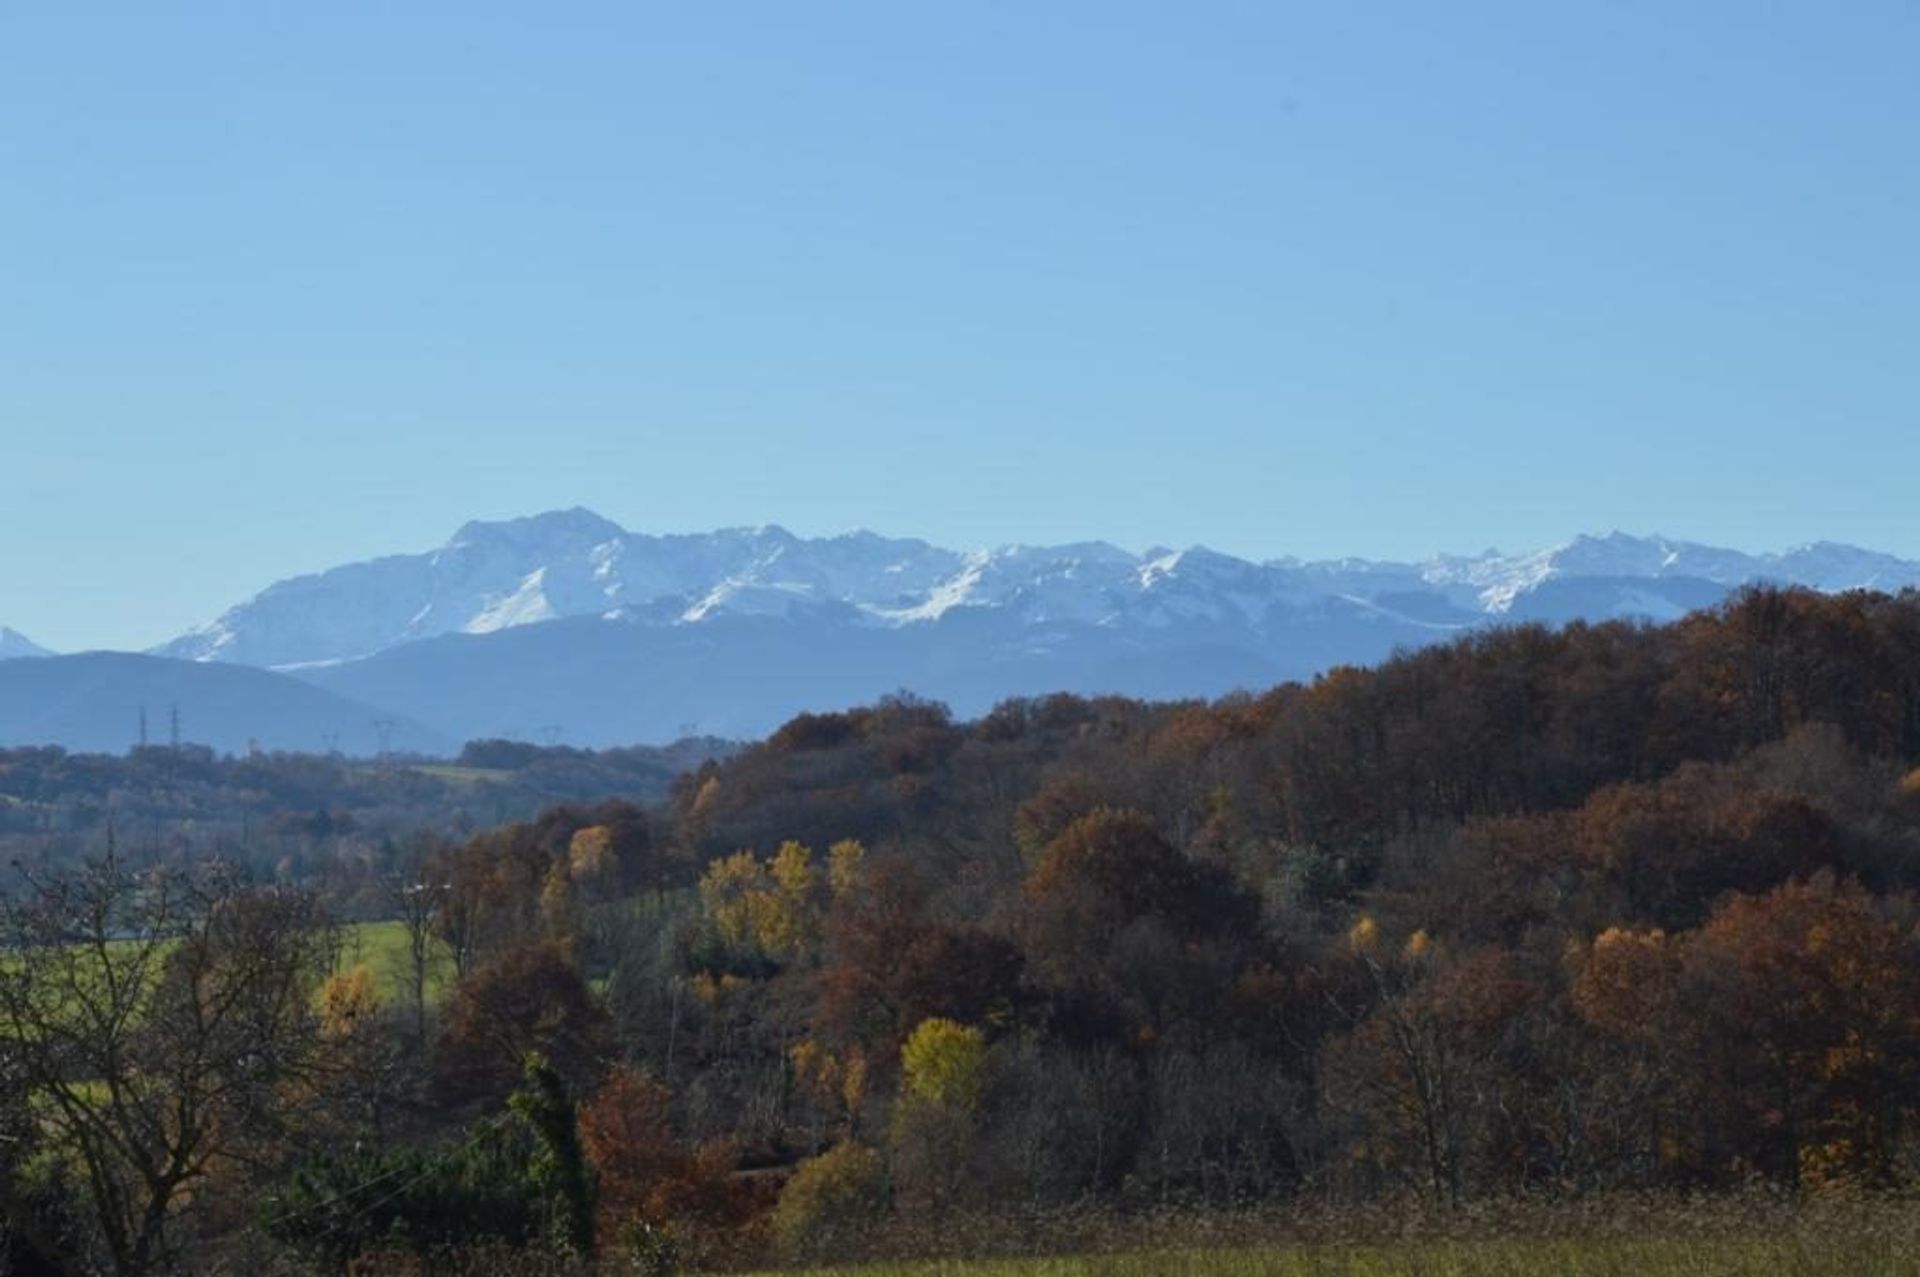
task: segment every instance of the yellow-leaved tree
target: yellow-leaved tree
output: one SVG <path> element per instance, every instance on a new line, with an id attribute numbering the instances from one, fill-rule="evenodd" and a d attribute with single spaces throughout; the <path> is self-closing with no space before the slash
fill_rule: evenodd
<path id="1" fill-rule="evenodd" d="M 570 879 L 579 884 L 606 882 L 615 876 L 616 858 L 612 831 L 606 825 L 592 825 L 576 831 L 570 839 L 568 858 Z"/>
<path id="2" fill-rule="evenodd" d="M 753 944 L 752 900 L 766 891 L 766 876 L 760 861 L 751 851 L 743 850 L 711 862 L 699 885 L 703 909 L 723 943 L 731 947 L 744 948 Z"/>
<path id="3" fill-rule="evenodd" d="M 833 896 L 838 898 L 858 887 L 864 879 L 865 848 L 858 840 L 844 839 L 833 844 L 829 849 L 829 884 Z"/>
<path id="4" fill-rule="evenodd" d="M 789 839 L 764 863 L 750 849 L 713 861 L 699 884 L 703 907 L 720 940 L 731 948 L 757 952 L 779 963 L 808 963 L 818 957 L 829 907 L 835 897 L 854 889 L 861 882 L 865 851 L 859 842 L 846 839 L 831 846 L 824 873 L 811 847 Z"/>
<path id="5" fill-rule="evenodd" d="M 894 1110 L 891 1132 L 897 1190 L 903 1201 L 918 1212 L 935 1213 L 959 1205 L 964 1187 L 981 1181 L 968 1173 L 975 1149 L 978 1109 L 984 1088 L 987 1047 L 981 1030 L 942 1018 L 931 1018 L 918 1025 L 903 1045 L 901 1092 Z"/>
<path id="6" fill-rule="evenodd" d="M 320 996 L 320 1024 L 323 1037 L 332 1041 L 347 1039 L 371 1025 L 379 1010 L 379 998 L 374 975 L 370 967 L 364 962 L 330 977 L 323 985 Z"/>
<path id="7" fill-rule="evenodd" d="M 903 1090 L 911 1100 L 934 1104 L 969 1112 L 979 1100 L 986 1047 L 980 1030 L 940 1017 L 923 1021 L 902 1046 Z"/>

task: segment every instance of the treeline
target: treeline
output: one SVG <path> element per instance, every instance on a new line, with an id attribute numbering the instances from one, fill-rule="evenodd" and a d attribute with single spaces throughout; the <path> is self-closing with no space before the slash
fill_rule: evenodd
<path id="1" fill-rule="evenodd" d="M 416 758 L 361 760 L 335 755 L 273 753 L 229 758 L 200 745 L 141 747 L 120 756 L 70 753 L 57 747 L 0 749 L 0 861 L 77 859 L 100 849 L 110 836 L 121 850 L 146 859 L 185 863 L 212 856 L 242 862 L 283 880 L 319 883 L 341 903 L 391 870 L 406 848 L 424 837 L 458 837 L 534 813 L 553 803 L 617 796 L 649 804 L 665 798 L 674 775 L 731 751 L 727 742 L 695 738 L 667 746 L 594 751 L 507 741 L 472 741 L 451 764 Z"/>
<path id="2" fill-rule="evenodd" d="M 1789 1192 L 1863 1193 L 1910 1184 L 1920 1160 L 1920 597 L 1756 590 L 1671 626 L 1514 627 L 1254 696 L 1172 706 L 1063 696 L 1008 702 L 971 724 L 906 694 L 848 713 L 801 715 L 759 745 L 681 776 L 662 804 L 569 806 L 430 850 L 385 888 L 409 955 L 400 987 L 379 991 L 358 967 L 325 981 L 314 1059 L 329 1060 L 326 1148 L 283 1134 L 265 1203 L 220 1218 L 224 1165 L 209 1162 L 170 1226 L 333 1264 L 374 1252 L 440 1254 L 447 1245 L 653 1268 L 854 1253 L 904 1227 L 978 1212 L 1205 1207 L 1414 1194 L 1445 1204 L 1488 1195 L 1728 1188 L 1762 1180 Z M 16 1030 L 16 1053 L 46 1040 Z"/>

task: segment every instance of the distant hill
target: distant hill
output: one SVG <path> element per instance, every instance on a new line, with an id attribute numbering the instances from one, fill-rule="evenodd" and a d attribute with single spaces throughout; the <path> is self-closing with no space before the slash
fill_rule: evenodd
<path id="1" fill-rule="evenodd" d="M 57 744 L 73 751 L 121 753 L 137 742 L 141 707 L 147 710 L 150 740 L 159 744 L 169 737 L 171 712 L 178 707 L 183 740 L 209 746 L 222 753 L 244 753 L 252 742 L 263 749 L 317 752 L 333 747 L 351 754 L 373 754 L 380 748 L 378 723 L 388 722 L 391 749 L 449 756 L 458 743 L 418 722 L 271 671 L 217 663 L 183 661 L 145 655 L 99 652 L 0 661 L 0 746 Z"/>
<path id="2" fill-rule="evenodd" d="M 35 643 L 19 632 L 9 627 L 0 626 L 0 660 L 51 656 L 51 652 Z"/>
<path id="3" fill-rule="evenodd" d="M 577 619 L 477 636 L 456 635 L 405 645 L 360 661 L 301 671 L 301 676 L 333 691 L 389 705 L 462 736 L 533 736 L 550 727 L 569 742 L 591 746 L 630 741 L 662 741 L 693 731 L 738 739 L 760 736 L 798 712 L 860 704 L 901 688 L 946 701 L 964 714 L 976 713 L 1013 694 L 1118 692 L 1164 698 L 1217 696 L 1237 687 L 1266 686 L 1292 671 L 1252 650 L 1170 635 L 1150 646 L 1120 632 L 1074 623 L 1036 634 L 1004 615 L 959 613 L 928 625 L 897 629 L 850 626 L 834 616 L 718 619 L 704 627 L 650 627 Z M 1385 627 L 1361 655 L 1371 659 L 1387 655 L 1394 634 Z"/>

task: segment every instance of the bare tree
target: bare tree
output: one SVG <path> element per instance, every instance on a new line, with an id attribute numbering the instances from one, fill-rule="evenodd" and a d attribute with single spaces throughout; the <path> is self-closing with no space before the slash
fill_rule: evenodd
<path id="1" fill-rule="evenodd" d="M 17 1070 L 49 1147 L 72 1165 L 104 1266 L 123 1274 L 149 1272 L 173 1262 L 177 1215 L 219 1173 L 264 1167 L 285 1152 L 307 1104 L 319 1102 L 327 1064 L 313 996 L 337 954 L 337 934 L 311 894 L 249 886 L 216 865 L 194 871 L 132 870 L 111 855 L 52 875 L 21 871 L 20 889 L 0 902 L 0 1042 Z"/>
<path id="2" fill-rule="evenodd" d="M 445 959 L 440 932 L 441 918 L 449 897 L 449 888 L 435 872 L 431 861 L 417 865 L 412 873 L 399 875 L 390 883 L 389 900 L 406 934 L 409 989 L 413 1006 L 416 1042 L 425 1043 L 428 993 L 433 975 Z"/>

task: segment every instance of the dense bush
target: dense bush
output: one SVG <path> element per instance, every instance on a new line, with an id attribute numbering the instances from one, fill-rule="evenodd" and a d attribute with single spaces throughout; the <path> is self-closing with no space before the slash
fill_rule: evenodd
<path id="1" fill-rule="evenodd" d="M 861 1229 L 878 1218 L 885 1204 L 885 1175 L 883 1162 L 875 1150 L 847 1141 L 799 1164 L 781 1192 L 773 1217 L 773 1232 L 783 1253 L 796 1257 L 812 1254 L 829 1254 L 855 1240 Z"/>

